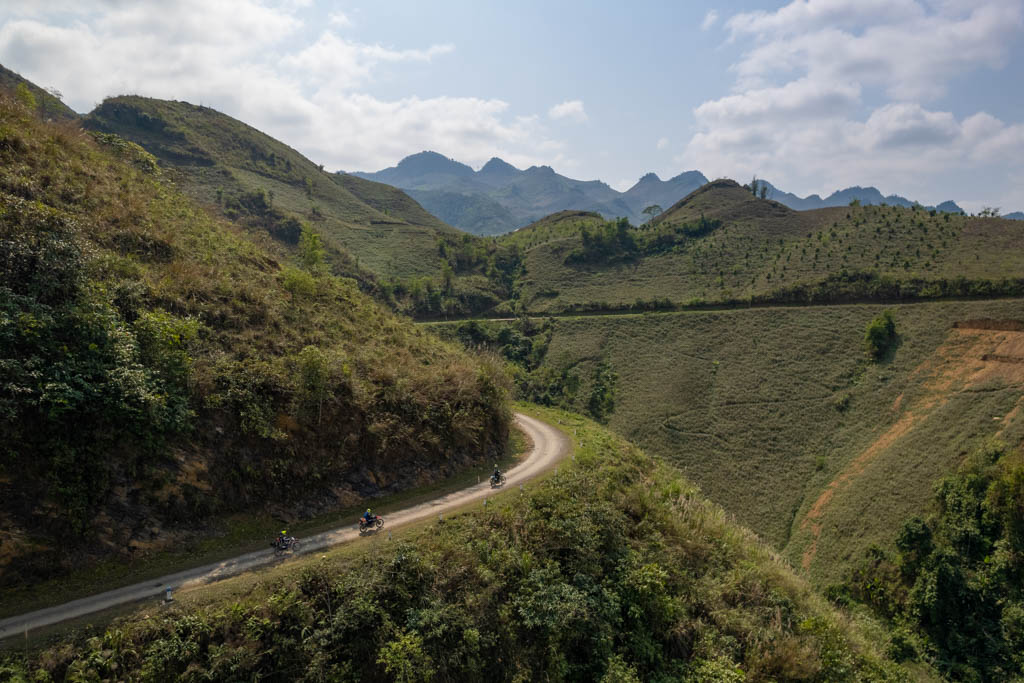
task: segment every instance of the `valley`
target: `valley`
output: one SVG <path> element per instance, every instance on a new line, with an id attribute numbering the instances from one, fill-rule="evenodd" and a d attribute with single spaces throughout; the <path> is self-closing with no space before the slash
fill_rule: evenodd
<path id="1" fill-rule="evenodd" d="M 1024 267 L 1019 221 L 904 205 L 851 203 L 799 211 L 736 181 L 684 174 L 665 182 L 645 175 L 628 200 L 603 183 L 573 181 L 544 166 L 520 170 L 495 158 L 479 171 L 427 152 L 370 177 L 330 172 L 280 141 L 206 106 L 135 96 L 110 97 L 82 118 L 4 70 L 0 100 L 0 484 L 0 587 L 9 603 L 37 607 L 126 582 L 137 555 L 149 560 L 147 597 L 167 570 L 229 559 L 278 522 L 316 534 L 357 506 L 418 496 L 418 522 L 395 539 L 328 549 L 349 531 L 326 535 L 316 553 L 270 568 L 198 587 L 155 619 L 146 605 L 79 633 L 58 630 L 0 661 L 0 673 L 58 678 L 298 676 L 384 680 L 413 669 L 451 680 L 479 677 L 593 680 L 617 671 L 627 680 L 995 680 L 1024 671 L 1014 649 L 1024 641 Z M 538 481 L 478 508 L 480 490 L 441 502 L 439 488 L 514 456 L 513 408 L 551 441 L 571 441 L 574 457 L 550 473 L 558 447 L 528 473 Z M 461 231 L 427 210 L 441 205 L 477 224 L 533 222 L 508 234 L 481 237 Z M 644 221 L 605 218 L 660 200 L 667 208 Z M 992 632 L 988 646 L 951 634 Z M 192 558 L 174 553 L 213 536 Z M 585 211 L 575 198 L 590 196 L 605 204 Z M 506 200 L 531 196 L 528 212 Z M 406 192 L 399 181 L 427 178 Z"/>

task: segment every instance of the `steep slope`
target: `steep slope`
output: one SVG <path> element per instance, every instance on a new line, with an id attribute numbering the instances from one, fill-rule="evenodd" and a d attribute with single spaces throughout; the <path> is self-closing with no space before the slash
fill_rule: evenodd
<path id="1" fill-rule="evenodd" d="M 527 323 L 466 323 L 437 326 L 440 331 L 471 346 L 496 350 L 520 366 L 519 392 L 536 400 L 568 406 L 604 418 L 614 430 L 676 465 L 710 497 L 780 550 L 820 587 L 840 580 L 873 543 L 891 547 L 900 524 L 929 507 L 933 483 L 957 467 L 962 458 L 993 437 L 1015 448 L 1024 445 L 1024 376 L 1021 372 L 1024 302 L 1010 300 L 987 302 L 940 302 L 892 306 L 899 343 L 881 362 L 872 362 L 864 354 L 865 327 L 884 307 L 862 305 L 604 316 L 582 316 Z"/>
<path id="2" fill-rule="evenodd" d="M 77 120 L 80 116 L 54 95 L 14 72 L 0 65 L 0 89 L 4 89 L 15 94 L 19 86 L 26 88 L 34 100 L 39 115 L 45 119 L 62 120 Z"/>
<path id="3" fill-rule="evenodd" d="M 212 217 L 175 189 L 151 154 L 118 136 L 47 123 L 5 94 L 0 93 L 0 432 L 0 586 L 26 585 L 100 557 L 128 558 L 135 552 L 150 552 L 216 528 L 218 516 L 257 507 L 291 518 L 432 480 L 505 449 L 508 419 L 502 372 L 412 327 L 361 294 L 353 281 L 331 275 L 316 233 L 303 227 L 297 256 L 279 243 Z M 158 124 L 153 124 L 180 154 L 201 160 L 205 152 Z"/>
<path id="4" fill-rule="evenodd" d="M 441 263 L 436 244 L 438 236 L 456 232 L 430 215 L 400 190 L 343 175 L 330 174 L 292 149 L 237 120 L 206 107 L 139 97 L 108 98 L 86 117 L 86 125 L 96 130 L 115 133 L 144 147 L 168 169 L 183 190 L 206 206 L 219 207 L 227 216 L 243 219 L 254 216 L 280 239 L 289 239 L 287 231 L 278 228 L 296 219 L 313 223 L 329 247 L 380 277 L 423 275 L 440 272 Z M 358 269 L 350 263 L 347 270 L 358 277 Z"/>
<path id="5" fill-rule="evenodd" d="M 453 233 L 449 225 L 432 214 L 405 192 L 386 184 L 369 181 L 345 174 L 335 174 L 330 177 L 358 199 L 386 216 L 400 219 L 412 225 L 436 230 L 440 233 L 447 234 Z"/>
<path id="6" fill-rule="evenodd" d="M 881 638 L 864 632 L 818 597 L 750 534 L 730 523 L 720 509 L 704 501 L 694 487 L 619 438 L 570 414 L 546 413 L 577 433 L 575 461 L 538 485 L 496 498 L 486 507 L 436 523 L 391 543 L 379 539 L 359 554 L 335 554 L 294 564 L 260 581 L 226 589 L 222 598 L 184 595 L 157 619 L 135 614 L 93 637 L 73 636 L 40 652 L 7 654 L 8 671 L 26 676 L 37 671 L 53 678 L 274 678 L 341 680 L 686 680 L 709 681 L 769 680 L 880 681 L 905 679 L 906 673 L 883 655 Z"/>

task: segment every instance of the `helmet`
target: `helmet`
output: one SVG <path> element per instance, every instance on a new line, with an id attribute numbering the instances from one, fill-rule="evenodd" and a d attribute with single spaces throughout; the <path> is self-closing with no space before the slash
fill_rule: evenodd
<path id="1" fill-rule="evenodd" d="M 287 534 L 287 531 L 285 530 L 283 530 L 279 533 L 283 536 Z"/>
<path id="2" fill-rule="evenodd" d="M 367 507 L 366 514 L 371 514 L 371 510 L 372 509 L 368 508 Z"/>

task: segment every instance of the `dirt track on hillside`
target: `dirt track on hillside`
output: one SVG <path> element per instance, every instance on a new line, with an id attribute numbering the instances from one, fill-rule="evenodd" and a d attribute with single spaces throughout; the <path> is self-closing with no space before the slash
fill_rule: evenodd
<path id="1" fill-rule="evenodd" d="M 1013 320 L 985 320 L 955 322 L 945 342 L 913 372 L 912 377 L 926 390 L 914 405 L 905 407 L 902 393 L 892 407 L 897 420 L 863 452 L 851 461 L 825 488 L 815 501 L 801 523 L 801 529 L 811 531 L 811 542 L 803 552 L 801 566 L 808 571 L 814 560 L 823 526 L 822 518 L 836 493 L 850 484 L 863 473 L 875 458 L 895 445 L 957 393 L 974 391 L 995 380 L 1009 386 L 1024 387 L 1024 322 Z M 1019 402 L 1006 416 L 1000 416 L 1003 431 L 1020 413 Z"/>
<path id="2" fill-rule="evenodd" d="M 264 550 L 245 554 L 232 559 L 191 569 L 18 616 L 0 620 L 0 639 L 24 634 L 28 631 L 126 604 L 162 596 L 169 585 L 174 590 L 218 581 L 277 561 L 271 550 Z M 554 427 L 539 420 L 517 413 L 514 421 L 532 442 L 531 450 L 524 461 L 507 472 L 506 490 L 535 477 L 553 466 L 571 451 L 571 443 L 566 435 Z M 496 494 L 487 481 L 386 516 L 386 526 L 379 533 L 433 517 Z M 299 554 L 312 553 L 334 545 L 350 542 L 359 538 L 357 526 L 353 524 L 302 539 Z"/>

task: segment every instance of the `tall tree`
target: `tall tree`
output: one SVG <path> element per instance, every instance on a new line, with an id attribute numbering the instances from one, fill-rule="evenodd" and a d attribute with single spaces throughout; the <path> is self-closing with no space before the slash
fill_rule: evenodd
<path id="1" fill-rule="evenodd" d="M 648 216 L 648 220 L 652 219 L 663 212 L 663 210 L 661 206 L 657 204 L 652 204 L 643 209 L 641 213 Z"/>

